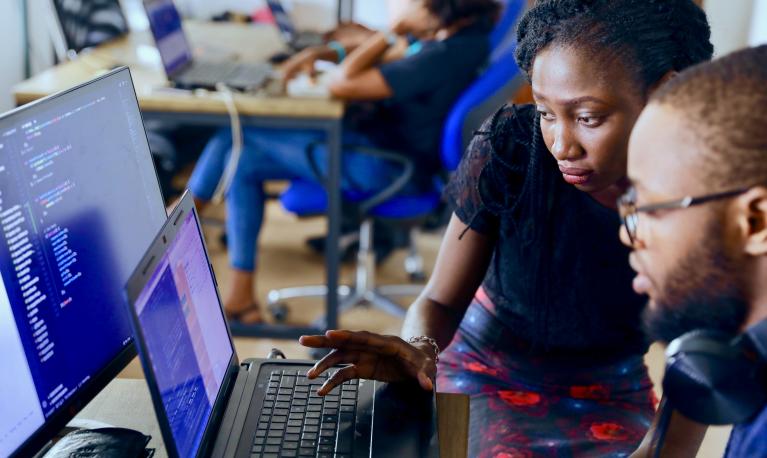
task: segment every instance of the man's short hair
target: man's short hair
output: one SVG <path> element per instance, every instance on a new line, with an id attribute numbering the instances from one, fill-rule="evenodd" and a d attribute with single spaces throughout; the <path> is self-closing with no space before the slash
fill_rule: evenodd
<path id="1" fill-rule="evenodd" d="M 718 190 L 740 186 L 767 185 L 767 45 L 735 52 L 713 61 L 694 66 L 684 71 L 657 90 L 650 99 L 650 103 L 671 107 L 687 124 L 697 143 L 701 144 L 701 156 L 707 180 Z"/>

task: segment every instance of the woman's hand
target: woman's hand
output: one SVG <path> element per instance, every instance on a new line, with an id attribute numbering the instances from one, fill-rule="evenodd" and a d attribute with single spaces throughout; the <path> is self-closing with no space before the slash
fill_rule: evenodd
<path id="1" fill-rule="evenodd" d="M 288 59 L 282 66 L 283 81 L 286 83 L 292 79 L 300 73 L 306 73 L 311 76 L 315 76 L 315 62 L 321 58 L 321 50 L 317 47 L 311 47 L 305 49 Z"/>
<path id="2" fill-rule="evenodd" d="M 332 348 L 331 352 L 315 364 L 306 374 L 311 380 L 335 365 L 349 365 L 336 371 L 318 390 L 318 395 L 324 395 L 345 381 L 357 378 L 372 379 L 387 382 L 392 382 L 416 379 L 424 390 L 433 390 L 436 373 L 436 356 L 430 345 L 421 343 L 411 344 L 395 336 L 385 336 L 363 331 L 357 332 L 338 330 L 330 330 L 323 335 L 303 336 L 298 340 L 302 345 L 313 348 Z"/>

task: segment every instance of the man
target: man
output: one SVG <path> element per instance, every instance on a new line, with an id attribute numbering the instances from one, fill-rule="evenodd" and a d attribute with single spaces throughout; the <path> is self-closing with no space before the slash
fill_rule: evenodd
<path id="1" fill-rule="evenodd" d="M 709 329 L 735 336 L 767 317 L 767 45 L 741 51 L 685 71 L 657 91 L 635 125 L 629 145 L 628 173 L 633 187 L 620 203 L 625 225 L 620 235 L 625 243 L 632 246 L 631 265 L 638 272 L 633 289 L 650 297 L 645 316 L 646 330 L 653 339 L 668 342 L 691 330 Z M 767 408 L 763 408 L 753 418 L 734 427 L 726 453 L 728 457 L 767 457 Z M 690 439 L 676 430 L 669 438 Z M 683 428 L 692 431 L 689 420 Z M 683 200 L 687 196 L 699 199 Z"/>

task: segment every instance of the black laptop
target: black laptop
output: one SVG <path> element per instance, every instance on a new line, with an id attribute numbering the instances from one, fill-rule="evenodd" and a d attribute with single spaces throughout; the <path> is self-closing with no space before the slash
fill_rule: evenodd
<path id="1" fill-rule="evenodd" d="M 439 456 L 434 396 L 413 385 L 386 384 L 367 380 L 348 381 L 324 397 L 317 396 L 316 391 L 326 378 L 308 380 L 305 373 L 313 363 L 299 360 L 238 360 L 224 317 L 215 279 L 191 196 L 186 192 L 126 285 L 126 291 L 139 353 L 167 450 L 171 457 L 213 456 L 218 457 L 404 457 Z"/>
<path id="2" fill-rule="evenodd" d="M 267 0 L 267 4 L 285 42 L 295 51 L 299 51 L 309 47 L 323 45 L 324 41 L 322 34 L 314 31 L 298 31 L 295 26 L 290 17 L 285 10 L 280 0 Z"/>
<path id="3" fill-rule="evenodd" d="M 168 78 L 177 87 L 192 89 L 196 88 L 215 89 L 218 83 L 222 83 L 232 88 L 245 91 L 259 89 L 272 74 L 272 67 L 267 63 L 245 63 L 233 61 L 205 61 L 193 58 L 193 53 L 183 29 L 181 17 L 172 0 L 144 0 L 143 3 L 148 17 L 151 30 Z"/>

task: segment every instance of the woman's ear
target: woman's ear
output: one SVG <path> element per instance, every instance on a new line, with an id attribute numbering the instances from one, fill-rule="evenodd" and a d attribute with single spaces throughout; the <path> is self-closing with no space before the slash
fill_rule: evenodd
<path id="1" fill-rule="evenodd" d="M 660 79 L 649 88 L 648 93 L 648 97 L 656 90 L 664 84 L 673 78 L 678 75 L 678 72 L 674 70 L 670 70 L 664 74 Z"/>

